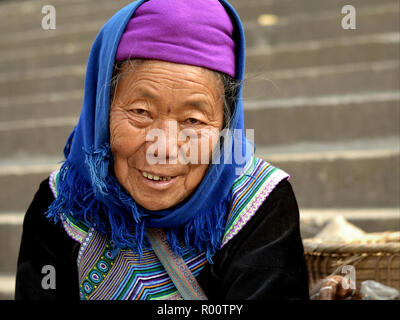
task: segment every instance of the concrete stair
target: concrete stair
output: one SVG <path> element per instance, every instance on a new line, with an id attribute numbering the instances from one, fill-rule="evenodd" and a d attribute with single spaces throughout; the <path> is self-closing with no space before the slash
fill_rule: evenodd
<path id="1" fill-rule="evenodd" d="M 344 0 L 231 0 L 245 24 L 247 59 L 244 98 L 246 126 L 255 130 L 256 154 L 289 173 L 300 208 L 302 223 L 312 218 L 321 221 L 337 215 L 344 215 L 351 222 L 368 231 L 400 230 L 399 176 L 400 162 L 399 122 L 400 116 L 399 65 L 400 57 L 399 2 L 395 0 L 354 0 L 350 3 L 356 8 L 357 30 L 342 30 L 341 25 L 341 7 L 349 3 Z M 0 4 L 0 29 L 8 31 L 0 34 L 0 191 L 0 299 L 13 299 L 15 270 L 24 214 L 40 182 L 59 166 L 65 141 L 77 121 L 82 103 L 85 68 L 91 45 L 99 29 L 118 9 L 131 1 L 125 0 L 87 0 L 51 1 L 57 11 L 57 29 L 45 31 L 41 29 L 41 8 L 49 2 L 42 0 L 2 0 Z M 264 14 L 272 15 L 277 24 L 262 26 Z M 308 231 L 302 230 L 303 237 L 313 236 Z"/>

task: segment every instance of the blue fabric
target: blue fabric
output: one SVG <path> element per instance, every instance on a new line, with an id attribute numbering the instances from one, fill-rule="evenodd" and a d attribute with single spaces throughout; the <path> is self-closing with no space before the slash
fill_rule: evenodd
<path id="1" fill-rule="evenodd" d="M 236 163 L 232 155 L 231 163 L 225 164 L 223 150 L 219 163 L 210 166 L 202 182 L 190 198 L 172 208 L 160 211 L 149 211 L 137 205 L 127 192 L 120 186 L 113 173 L 113 156 L 109 146 L 110 81 L 113 73 L 116 50 L 125 27 L 136 9 L 145 1 L 141 0 L 132 3 L 120 10 L 106 23 L 97 36 L 92 46 L 87 67 L 82 110 L 78 123 L 71 134 L 64 149 L 66 159 L 61 168 L 59 182 L 57 187 L 59 196 L 50 207 L 46 215 L 56 221 L 65 214 L 73 214 L 74 218 L 83 220 L 101 232 L 109 233 L 114 242 L 121 247 L 129 247 L 141 254 L 143 245 L 148 245 L 145 235 L 145 228 L 163 228 L 174 251 L 179 252 L 178 232 L 183 233 L 186 244 L 200 251 L 205 251 L 209 260 L 220 246 L 224 230 L 231 194 L 231 188 L 237 176 L 237 169 L 243 168 L 251 155 L 246 149 L 247 143 L 243 132 L 242 153 L 246 160 L 242 163 Z M 220 0 L 235 24 L 236 58 L 236 78 L 243 80 L 245 64 L 245 49 L 244 32 L 239 17 L 228 2 Z M 244 117 L 242 99 L 242 88 L 239 89 L 236 108 L 231 124 L 232 129 L 244 129 Z M 229 147 L 230 155 L 234 154 L 234 143 Z"/>

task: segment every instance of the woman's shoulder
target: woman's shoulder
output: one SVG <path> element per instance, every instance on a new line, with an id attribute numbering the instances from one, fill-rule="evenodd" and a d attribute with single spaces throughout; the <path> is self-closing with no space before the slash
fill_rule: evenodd
<path id="1" fill-rule="evenodd" d="M 226 221 L 225 233 L 223 238 L 222 245 L 223 246 L 239 233 L 250 221 L 265 217 L 268 211 L 270 211 L 272 206 L 278 206 L 280 201 L 293 203 L 297 206 L 293 190 L 289 181 L 290 175 L 272 164 L 258 158 L 253 158 L 246 168 L 243 174 L 239 176 L 232 188 L 232 199 Z"/>
<path id="2" fill-rule="evenodd" d="M 33 239 L 39 240 L 39 242 L 49 247 L 57 246 L 59 241 L 63 242 L 65 240 L 66 236 L 62 222 L 60 220 L 55 222 L 47 217 L 47 211 L 55 198 L 54 191 L 52 187 L 52 175 L 41 182 L 37 191 L 35 194 L 33 199 L 25 214 L 23 225 L 23 237 Z"/>
<path id="3" fill-rule="evenodd" d="M 50 187 L 49 182 L 49 177 L 41 182 L 38 189 L 35 194 L 33 199 L 25 215 L 24 222 L 24 227 L 30 226 L 40 229 L 47 226 L 49 227 L 55 225 L 47 219 L 45 214 L 50 206 L 54 199 L 53 193 Z"/>
<path id="4" fill-rule="evenodd" d="M 239 227 L 237 233 L 225 243 L 223 247 L 213 256 L 214 266 L 206 268 L 201 279 L 201 285 L 208 289 L 207 293 L 211 292 L 226 299 L 304 299 L 308 298 L 307 275 L 299 226 L 299 214 L 297 204 L 291 184 L 287 179 L 282 179 L 264 200 L 250 219 Z"/>
<path id="5" fill-rule="evenodd" d="M 62 223 L 52 221 L 45 215 L 49 207 L 54 200 L 54 196 L 49 183 L 49 177 L 41 182 L 37 191 L 25 215 L 24 219 L 18 259 L 16 279 L 16 299 L 53 299 L 66 296 L 70 298 L 74 295 L 67 296 L 75 290 L 76 276 L 74 269 L 77 252 L 76 242 L 69 238 L 65 232 Z M 43 277 L 42 271 L 44 266 L 54 266 L 56 274 L 61 274 L 63 277 L 57 277 L 57 294 L 55 290 L 44 290 L 41 285 Z M 68 291 L 63 289 L 68 287 Z"/>
<path id="6" fill-rule="evenodd" d="M 47 211 L 54 198 L 49 185 L 49 177 L 41 182 L 37 191 L 34 196 L 32 201 L 27 210 L 24 217 L 18 261 L 18 268 L 21 268 L 26 265 L 31 266 L 34 262 L 38 265 L 42 263 L 42 260 L 50 260 L 57 255 L 57 252 L 63 242 L 63 234 L 60 223 L 55 223 L 49 220 L 46 216 Z"/>

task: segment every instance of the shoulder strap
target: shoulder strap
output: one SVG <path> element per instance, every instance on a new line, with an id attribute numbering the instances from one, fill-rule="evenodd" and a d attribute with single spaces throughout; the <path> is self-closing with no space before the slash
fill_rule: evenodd
<path id="1" fill-rule="evenodd" d="M 196 279 L 181 257 L 172 251 L 164 233 L 161 229 L 147 229 L 147 235 L 154 251 L 161 263 L 165 269 L 184 300 L 207 300 L 207 297 L 199 285 Z"/>

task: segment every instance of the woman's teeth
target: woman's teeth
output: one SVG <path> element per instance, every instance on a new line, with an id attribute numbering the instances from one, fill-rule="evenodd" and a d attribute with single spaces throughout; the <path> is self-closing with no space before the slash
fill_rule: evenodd
<path id="1" fill-rule="evenodd" d="M 154 175 L 151 174 L 143 171 L 141 171 L 142 175 L 146 178 L 151 180 L 160 181 L 168 181 L 173 177 L 162 177 Z"/>

